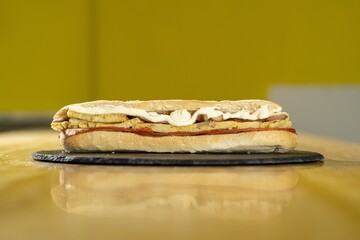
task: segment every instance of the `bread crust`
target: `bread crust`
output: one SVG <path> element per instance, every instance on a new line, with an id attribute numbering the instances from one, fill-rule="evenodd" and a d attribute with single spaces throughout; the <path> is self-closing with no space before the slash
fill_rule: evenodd
<path id="1" fill-rule="evenodd" d="M 142 136 L 134 133 L 106 131 L 94 131 L 82 133 L 68 137 L 61 133 L 61 143 L 66 150 L 71 151 L 133 151 L 156 152 L 247 152 L 287 152 L 293 150 L 297 143 L 297 135 L 291 132 L 282 130 L 275 130 L 271 131 L 259 131 L 245 132 L 233 134 L 206 135 L 190 136 L 164 136 L 160 137 Z"/>

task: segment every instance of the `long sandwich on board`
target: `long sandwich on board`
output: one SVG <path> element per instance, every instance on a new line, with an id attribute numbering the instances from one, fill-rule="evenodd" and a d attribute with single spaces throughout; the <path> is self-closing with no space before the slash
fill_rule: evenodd
<path id="1" fill-rule="evenodd" d="M 295 148 L 297 140 L 297 134 L 290 121 L 288 113 L 282 111 L 282 107 L 274 102 L 259 100 L 217 101 L 183 100 L 122 101 L 107 101 L 102 100 L 69 105 L 62 108 L 55 115 L 51 124 L 52 128 L 60 132 L 61 145 L 68 151 L 135 151 L 158 152 L 288 152 Z"/>

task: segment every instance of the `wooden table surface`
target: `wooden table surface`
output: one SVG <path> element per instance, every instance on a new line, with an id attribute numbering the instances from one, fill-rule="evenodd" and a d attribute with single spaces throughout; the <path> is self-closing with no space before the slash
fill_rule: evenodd
<path id="1" fill-rule="evenodd" d="M 324 164 L 301 164 L 270 166 L 224 167 L 142 167 L 73 165 L 36 162 L 29 157 L 33 151 L 56 149 L 60 148 L 56 132 L 43 130 L 5 132 L 0 134 L 0 239 L 241 239 L 360 239 L 360 145 L 300 134 L 298 149 L 321 152 L 325 157 Z"/>

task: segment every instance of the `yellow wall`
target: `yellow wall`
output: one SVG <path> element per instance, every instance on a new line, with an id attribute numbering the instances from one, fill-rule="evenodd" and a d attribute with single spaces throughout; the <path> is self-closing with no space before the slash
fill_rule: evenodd
<path id="1" fill-rule="evenodd" d="M 89 84 L 88 80 L 90 75 L 89 60 L 89 9 L 87 0 L 0 0 L 0 110 L 49 110 L 56 109 L 67 103 L 89 99 Z"/>
<path id="2" fill-rule="evenodd" d="M 267 89 L 272 84 L 280 83 L 313 84 L 329 84 L 360 83 L 360 1 L 342 0 L 269 1 L 265 0 L 245 1 L 206 1 L 182 0 L 170 1 L 70 0 L 64 1 L 52 0 L 20 1 L 0 0 L 0 79 L 1 83 L 0 110 L 53 110 L 67 103 L 97 99 L 148 99 L 181 98 L 218 99 L 266 98 Z"/>

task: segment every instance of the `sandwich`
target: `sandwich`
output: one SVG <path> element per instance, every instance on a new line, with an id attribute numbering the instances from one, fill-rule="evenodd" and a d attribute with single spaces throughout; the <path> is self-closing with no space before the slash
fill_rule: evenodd
<path id="1" fill-rule="evenodd" d="M 261 100 L 215 101 L 185 100 L 121 101 L 109 101 L 101 100 L 69 105 L 62 108 L 55 115 L 51 124 L 53 129 L 59 131 L 61 144 L 67 151 L 107 151 L 111 152 L 122 151 L 167 152 L 259 152 L 288 152 L 295 148 L 297 141 L 297 134 L 290 121 L 288 113 L 282 111 L 282 106 L 269 101 Z"/>
<path id="2" fill-rule="evenodd" d="M 52 198 L 56 205 L 65 211 L 70 213 L 89 216 L 106 216 L 123 217 L 127 219 L 135 218 L 158 219 L 218 218 L 223 219 L 246 219 L 259 220 L 272 218 L 280 214 L 287 207 L 298 180 L 298 176 L 294 170 L 287 167 L 268 167 L 264 168 L 252 167 L 217 168 L 153 168 L 149 167 L 143 168 L 120 167 L 116 168 L 80 166 L 70 166 L 60 171 L 59 183 L 50 190 Z"/>

